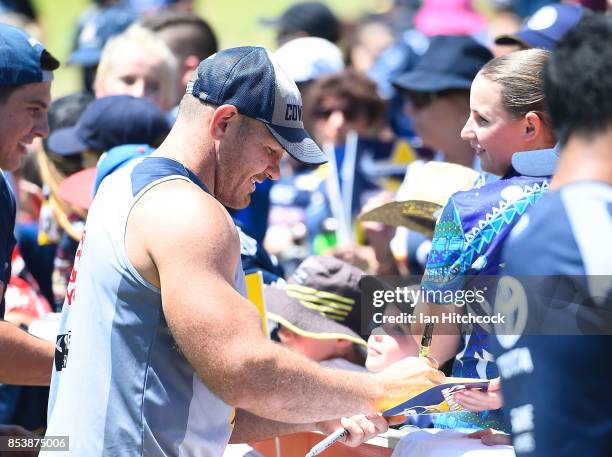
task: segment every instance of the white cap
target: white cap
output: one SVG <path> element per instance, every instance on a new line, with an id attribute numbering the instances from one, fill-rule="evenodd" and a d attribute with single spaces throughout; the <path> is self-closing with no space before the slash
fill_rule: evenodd
<path id="1" fill-rule="evenodd" d="M 307 82 L 318 78 L 325 75 L 338 72 L 344 70 L 344 63 L 342 54 L 340 50 L 336 45 L 325 39 L 316 37 L 304 37 L 302 38 L 297 38 L 286 43 L 277 50 L 275 54 L 276 59 L 288 75 L 297 83 Z"/>

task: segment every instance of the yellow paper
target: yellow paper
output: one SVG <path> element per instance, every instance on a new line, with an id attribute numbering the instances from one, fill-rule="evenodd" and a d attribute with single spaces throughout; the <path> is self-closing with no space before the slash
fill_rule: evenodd
<path id="1" fill-rule="evenodd" d="M 255 305 L 259 312 L 261 318 L 263 331 L 267 337 L 269 334 L 267 322 L 265 306 L 263 290 L 263 277 L 261 272 L 258 271 L 245 276 L 246 280 L 247 298 Z"/>

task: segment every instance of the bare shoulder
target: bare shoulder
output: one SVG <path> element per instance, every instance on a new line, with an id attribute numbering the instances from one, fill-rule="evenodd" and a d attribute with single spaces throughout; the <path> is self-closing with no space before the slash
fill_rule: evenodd
<path id="1" fill-rule="evenodd" d="M 159 286 L 159 273 L 162 268 L 179 268 L 184 271 L 190 269 L 212 268 L 225 277 L 232 278 L 240 256 L 239 238 L 231 217 L 218 201 L 191 182 L 179 179 L 162 182 L 149 190 L 134 207 L 128 221 L 126 236 L 126 246 L 129 258 L 140 273 L 151 282 Z"/>

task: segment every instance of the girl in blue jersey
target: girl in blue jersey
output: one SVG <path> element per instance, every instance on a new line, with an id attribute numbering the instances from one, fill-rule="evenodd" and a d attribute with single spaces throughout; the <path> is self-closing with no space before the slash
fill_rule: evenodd
<path id="1" fill-rule="evenodd" d="M 483 171 L 501 178 L 474 189 L 455 193 L 448 201 L 436 226 L 426 270 L 421 286 L 426 290 L 446 292 L 473 289 L 484 276 L 497 276 L 501 270 L 501 249 L 508 234 L 523 213 L 537 202 L 548 189 L 548 177 L 523 176 L 512 167 L 512 157 L 515 152 L 554 147 L 555 139 L 545 107 L 542 74 L 549 52 L 532 48 L 493 59 L 482 68 L 472 83 L 470 98 L 470 114 L 460 136 L 469 142 L 480 159 Z M 435 338 L 432 353 L 445 354 L 447 359 L 454 355 L 453 376 L 489 379 L 498 378 L 498 373 L 494 358 L 489 351 L 489 330 L 475 324 L 468 328 L 461 328 L 457 351 L 454 347 L 435 348 Z M 454 413 L 437 416 L 433 423 L 439 428 L 486 428 L 505 429 L 499 409 L 502 404 L 497 381 L 491 392 L 471 392 L 455 395 L 455 401 L 471 412 Z M 469 312 L 476 313 L 486 312 L 477 305 Z M 485 294 L 486 302 L 493 303 L 492 293 Z"/>

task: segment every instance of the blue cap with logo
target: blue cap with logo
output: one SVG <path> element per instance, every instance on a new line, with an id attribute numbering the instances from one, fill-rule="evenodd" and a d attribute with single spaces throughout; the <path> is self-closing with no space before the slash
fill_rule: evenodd
<path id="1" fill-rule="evenodd" d="M 248 46 L 227 49 L 214 54 L 200 63 L 197 69 L 196 78 L 188 84 L 187 92 L 205 102 L 217 105 L 229 104 L 235 106 L 240 114 L 253 118 L 262 122 L 283 148 L 295 159 L 307 165 L 318 165 L 326 162 L 327 158 L 305 130 L 302 119 L 302 103 L 300 93 L 295 83 L 281 67 L 275 59 L 265 48 Z"/>
<path id="2" fill-rule="evenodd" d="M 97 65 L 100 59 L 101 54 L 105 44 L 110 38 L 122 32 L 137 19 L 132 11 L 126 8 L 118 6 L 111 6 L 92 13 L 87 17 L 80 24 L 74 51 L 69 58 L 68 64 L 73 65 L 78 65 L 86 67 Z"/>
<path id="3" fill-rule="evenodd" d="M 568 32 L 579 22 L 582 17 L 585 9 L 579 5 L 565 4 L 556 4 L 542 7 L 534 13 L 521 30 L 515 34 L 503 35 L 495 39 L 495 43 L 499 45 L 512 44 L 520 44 L 532 48 L 540 48 L 549 50 L 553 50 Z"/>
<path id="4" fill-rule="evenodd" d="M 86 108 L 75 126 L 58 129 L 52 132 L 48 139 L 47 146 L 50 152 L 61 155 L 69 155 L 79 153 L 86 150 L 91 150 L 101 153 L 107 151 L 113 147 L 125 144 L 145 144 L 154 145 L 169 132 L 170 127 L 164 113 L 148 100 L 125 95 L 119 95 L 95 99 Z"/>
<path id="5" fill-rule="evenodd" d="M 59 62 L 46 50 L 42 44 L 20 29 L 7 24 L 0 23 L 0 86 L 19 86 L 27 84 L 49 81 L 53 79 L 52 71 L 59 67 Z"/>

